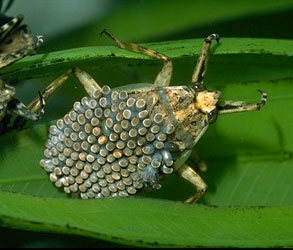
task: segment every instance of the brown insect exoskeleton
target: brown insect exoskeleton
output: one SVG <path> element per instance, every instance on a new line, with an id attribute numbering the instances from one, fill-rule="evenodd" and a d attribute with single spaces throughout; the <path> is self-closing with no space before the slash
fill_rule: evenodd
<path id="1" fill-rule="evenodd" d="M 27 25 L 20 25 L 24 17 L 20 14 L 15 17 L 8 17 L 4 14 L 9 8 L 13 1 L 9 1 L 2 11 L 3 1 L 0 1 L 0 9 L 2 10 L 0 14 L 0 70 L 29 55 L 34 54 L 43 41 L 42 36 L 38 36 L 34 39 L 32 36 L 30 29 Z M 33 112 L 25 105 L 14 97 L 16 92 L 14 87 L 4 82 L 0 78 L 0 134 L 8 129 L 9 117 L 12 113 L 30 120 L 38 120 L 43 112 L 43 109 L 38 113 Z M 40 102 L 41 106 L 44 106 L 44 101 L 39 93 Z"/>

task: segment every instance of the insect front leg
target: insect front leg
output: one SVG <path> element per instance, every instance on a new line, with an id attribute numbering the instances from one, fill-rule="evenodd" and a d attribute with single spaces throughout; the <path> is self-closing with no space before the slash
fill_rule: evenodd
<path id="1" fill-rule="evenodd" d="M 210 34 L 205 40 L 203 44 L 202 50 L 197 62 L 197 63 L 192 76 L 192 85 L 199 86 L 197 85 L 202 85 L 204 80 L 204 77 L 206 73 L 208 62 L 210 52 L 210 48 L 212 40 L 215 39 L 218 43 L 219 41 L 219 35 L 217 34 Z"/>
<path id="2" fill-rule="evenodd" d="M 222 104 L 218 106 L 218 112 L 221 114 L 235 113 L 249 111 L 257 111 L 259 110 L 266 104 L 267 100 L 267 95 L 264 91 L 260 90 L 258 90 L 261 94 L 261 101 L 257 103 L 253 104 L 248 104 L 244 102 L 236 101 L 227 101 Z"/>
<path id="3" fill-rule="evenodd" d="M 105 34 L 107 35 L 113 40 L 117 43 L 119 48 L 124 49 L 135 52 L 150 56 L 151 57 L 163 60 L 164 64 L 163 68 L 162 69 L 157 76 L 154 82 L 155 87 L 166 87 L 170 85 L 171 78 L 172 76 L 173 68 L 171 59 L 166 56 L 155 51 L 150 49 L 145 48 L 141 46 L 131 43 L 127 43 L 119 41 L 119 40 L 112 35 L 109 31 L 105 30 L 103 30 L 101 34 Z"/>
<path id="4" fill-rule="evenodd" d="M 192 168 L 185 164 L 178 169 L 178 174 L 185 179 L 195 186 L 197 189 L 197 193 L 194 195 L 185 200 L 185 203 L 193 203 L 200 199 L 207 189 L 207 185 L 203 180 Z"/>

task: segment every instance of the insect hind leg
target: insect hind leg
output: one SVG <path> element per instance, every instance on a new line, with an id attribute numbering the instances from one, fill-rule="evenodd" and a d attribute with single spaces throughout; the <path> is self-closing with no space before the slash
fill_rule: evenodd
<path id="1" fill-rule="evenodd" d="M 45 102 L 46 101 L 59 89 L 59 88 L 68 78 L 69 76 L 73 74 L 79 81 L 84 88 L 87 93 L 91 96 L 97 91 L 101 91 L 101 88 L 97 82 L 86 72 L 78 68 L 72 68 L 65 73 L 63 74 L 55 80 L 49 85 L 46 88 L 41 94 Z M 34 112 L 39 112 L 41 108 L 41 101 L 39 97 L 35 99 L 28 105 L 28 108 Z"/>
<path id="2" fill-rule="evenodd" d="M 191 196 L 187 199 L 186 198 L 185 203 L 193 203 L 200 199 L 207 189 L 207 185 L 203 180 L 191 167 L 186 164 L 183 164 L 178 170 L 178 174 L 185 179 L 195 186 L 197 190 L 197 193 Z"/>
<path id="3" fill-rule="evenodd" d="M 145 48 L 141 46 L 131 43 L 122 42 L 115 37 L 107 30 L 103 30 L 100 35 L 105 34 L 109 36 L 109 37 L 117 43 L 119 48 L 139 53 L 155 58 L 163 60 L 164 64 L 163 68 L 162 69 L 158 74 L 154 82 L 154 86 L 156 87 L 160 86 L 162 87 L 166 87 L 170 85 L 173 69 L 173 67 L 171 59 L 166 56 L 155 51 L 150 49 Z"/>

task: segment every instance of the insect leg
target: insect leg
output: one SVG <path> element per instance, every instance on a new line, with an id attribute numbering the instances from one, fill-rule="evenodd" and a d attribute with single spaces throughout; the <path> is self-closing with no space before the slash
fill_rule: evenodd
<path id="1" fill-rule="evenodd" d="M 179 175 L 194 185 L 197 189 L 197 193 L 194 195 L 193 195 L 184 201 L 187 203 L 193 203 L 200 199 L 200 197 L 204 194 L 207 189 L 207 185 L 203 180 L 192 168 L 185 164 L 178 169 L 178 171 Z"/>
<path id="2" fill-rule="evenodd" d="M 19 103 L 19 109 L 11 107 L 13 113 L 15 113 L 19 115 L 20 116 L 15 119 L 13 126 L 14 128 L 18 127 L 22 127 L 25 123 L 27 118 L 28 119 L 37 120 L 44 112 L 45 101 L 63 84 L 67 79 L 72 72 L 71 68 L 69 71 L 62 75 L 51 83 L 42 93 L 39 93 L 39 96 L 36 98 L 29 104 L 25 107 L 24 103 L 21 107 Z M 31 114 L 29 115 L 23 115 L 24 113 L 27 114 Z M 34 119 L 30 118 L 33 117 Z"/>
<path id="3" fill-rule="evenodd" d="M 27 107 L 16 99 L 11 103 L 11 107 L 9 107 L 9 111 L 15 113 L 20 116 L 15 120 L 13 127 L 18 127 L 22 126 L 25 122 L 23 118 L 35 120 L 39 119 L 44 112 L 45 101 L 49 99 L 57 90 L 68 78 L 72 73 L 76 77 L 85 89 L 88 94 L 92 96 L 97 89 L 100 92 L 101 88 L 89 74 L 82 70 L 77 68 L 74 68 L 69 70 L 63 74 L 55 80 L 49 85 L 46 88 L 42 93 L 39 93 L 39 96 L 32 101 Z"/>
<path id="4" fill-rule="evenodd" d="M 248 104 L 244 102 L 234 101 L 227 101 L 217 107 L 218 109 L 218 113 L 223 114 L 233 113 L 249 111 L 257 111 L 259 110 L 266 104 L 267 100 L 267 95 L 264 91 L 260 90 L 258 90 L 261 94 L 261 101 L 257 103 L 253 104 Z"/>
<path id="5" fill-rule="evenodd" d="M 55 80 L 49 85 L 46 88 L 41 94 L 42 98 L 44 101 L 48 100 L 48 98 L 52 96 L 55 91 L 65 82 L 72 73 L 72 69 L 70 69 Z M 42 101 L 39 95 L 38 97 L 33 100 L 29 105 L 28 103 L 28 108 L 34 113 L 39 113 L 42 108 Z"/>
<path id="6" fill-rule="evenodd" d="M 13 18 L 6 17 L 5 19 L 4 19 L 6 23 L 1 26 L 0 29 L 0 41 L 2 41 L 7 37 L 10 32 L 22 22 L 23 18 L 24 17 L 20 14 Z"/>
<path id="7" fill-rule="evenodd" d="M 36 113 L 31 110 L 24 104 L 15 98 L 10 101 L 7 106 L 9 112 L 15 113 L 17 115 L 27 119 L 34 120 L 38 120 L 44 112 L 44 110 L 43 108 L 45 104 L 45 102 L 40 92 L 39 93 L 40 107 L 40 111 Z"/>
<path id="8" fill-rule="evenodd" d="M 79 81 L 81 83 L 85 90 L 88 94 L 88 95 L 93 96 L 96 91 L 101 91 L 101 88 L 98 83 L 94 80 L 92 76 L 91 76 L 86 72 L 78 68 L 74 68 L 74 75 Z"/>
<path id="9" fill-rule="evenodd" d="M 196 151 L 193 151 L 189 158 L 190 161 L 196 166 L 195 169 L 202 173 L 206 172 L 207 170 L 207 166 L 206 162 L 202 159 Z"/>
<path id="10" fill-rule="evenodd" d="M 77 78 L 84 88 L 89 95 L 91 96 L 98 90 L 100 92 L 101 88 L 97 82 L 86 72 L 78 68 L 74 68 L 69 70 L 51 83 L 51 84 L 47 86 L 45 90 L 41 93 L 42 97 L 45 101 L 54 94 L 57 89 L 66 81 L 71 74 L 72 74 Z M 28 107 L 33 112 L 39 112 L 41 108 L 41 101 L 39 97 L 38 97 L 29 104 Z"/>
<path id="11" fill-rule="evenodd" d="M 192 83 L 190 84 L 194 85 L 203 84 L 204 78 L 204 77 L 206 73 L 208 62 L 210 52 L 210 48 L 212 40 L 215 39 L 218 43 L 219 41 L 219 35 L 217 34 L 212 34 L 208 36 L 204 41 L 201 53 L 199 57 L 195 68 L 192 77 Z"/>
<path id="12" fill-rule="evenodd" d="M 169 86 L 171 80 L 173 68 L 171 59 L 168 58 L 168 57 L 153 50 L 145 48 L 135 44 L 122 42 L 120 41 L 112 35 L 109 31 L 105 30 L 104 29 L 101 33 L 101 34 L 105 34 L 107 35 L 113 40 L 117 43 L 119 48 L 143 54 L 152 57 L 163 60 L 164 64 L 163 68 L 162 69 L 157 76 L 154 82 L 155 87 L 161 86 L 164 87 Z"/>

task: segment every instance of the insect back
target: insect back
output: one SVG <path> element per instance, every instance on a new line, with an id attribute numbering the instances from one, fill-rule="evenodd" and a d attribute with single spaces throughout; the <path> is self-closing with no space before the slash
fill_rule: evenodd
<path id="1" fill-rule="evenodd" d="M 174 115 L 170 116 L 173 112 L 165 92 L 168 88 L 151 88 L 129 91 L 119 91 L 111 90 L 108 86 L 104 86 L 101 92 L 97 91 L 92 97 L 85 97 L 79 102 L 75 103 L 73 109 L 54 125 L 50 127 L 49 136 L 44 153 L 45 159 L 41 159 L 41 165 L 50 175 L 50 179 L 58 187 L 63 187 L 66 193 L 77 193 L 83 198 L 97 198 L 105 196 L 125 196 L 132 194 L 143 188 L 149 190 L 161 188 L 159 181 L 166 174 L 171 174 L 174 169 L 174 163 L 181 152 L 194 145 L 194 138 L 180 126 Z M 204 118 L 200 116 L 195 116 L 203 123 L 203 127 L 206 126 Z M 186 99 L 194 96 L 192 92 L 185 90 L 189 95 Z M 179 91 L 185 91 L 183 86 Z M 202 133 L 197 130 L 197 134 Z"/>

